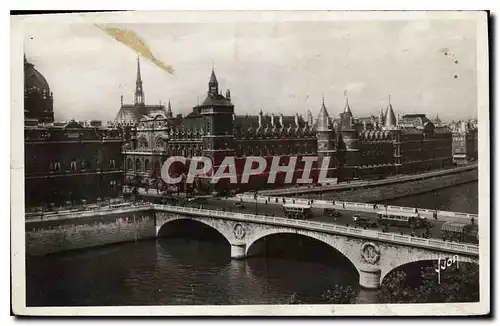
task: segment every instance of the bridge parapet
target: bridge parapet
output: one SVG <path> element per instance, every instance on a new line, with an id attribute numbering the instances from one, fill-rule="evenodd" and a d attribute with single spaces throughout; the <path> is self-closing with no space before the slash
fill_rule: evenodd
<path id="1" fill-rule="evenodd" d="M 373 240 L 377 240 L 390 243 L 423 248 L 445 252 L 450 252 L 473 256 L 479 256 L 479 246 L 471 244 L 462 244 L 442 241 L 434 239 L 427 239 L 390 233 L 379 232 L 375 230 L 368 230 L 327 223 L 298 220 L 276 217 L 220 211 L 177 206 L 153 204 L 153 208 L 158 211 L 164 211 L 178 213 L 183 213 L 214 218 L 234 220 L 291 227 L 296 228 L 337 234 Z"/>
<path id="2" fill-rule="evenodd" d="M 371 212 L 375 212 L 379 210 L 381 205 L 377 205 L 376 209 L 374 205 L 375 204 L 339 201 L 313 200 L 313 207 L 326 208 L 332 208 L 350 211 L 354 211 L 365 210 Z M 245 194 L 237 194 L 235 200 L 242 200 L 245 202 L 255 202 L 255 199 L 259 203 L 265 203 L 267 201 L 271 203 L 276 202 L 276 198 L 280 204 L 283 198 L 288 202 L 295 201 L 296 203 L 305 204 L 309 203 L 309 199 L 288 197 L 264 196 L 257 196 L 257 200 L 254 196 Z M 469 220 L 473 218 L 477 221 L 479 215 L 467 213 L 455 212 L 417 208 L 419 213 L 428 217 L 432 217 L 435 212 L 438 217 L 450 217 L 460 219 Z M 410 212 L 415 211 L 416 208 L 388 205 L 386 209 L 393 211 L 399 211 Z"/>
<path id="3" fill-rule="evenodd" d="M 126 213 L 136 211 L 142 211 L 149 210 L 153 207 L 148 203 L 142 203 L 144 204 L 134 205 L 132 204 L 128 206 L 118 207 L 100 207 L 96 209 L 82 210 L 72 210 L 60 211 L 55 213 L 33 214 L 26 216 L 25 223 L 33 222 L 48 221 L 52 221 L 66 219 L 80 218 L 102 216 L 106 215 L 110 215 L 120 213 Z"/>

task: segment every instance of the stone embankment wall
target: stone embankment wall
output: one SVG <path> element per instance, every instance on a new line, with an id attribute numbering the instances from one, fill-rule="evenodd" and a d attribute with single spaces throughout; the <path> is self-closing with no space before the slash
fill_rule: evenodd
<path id="1" fill-rule="evenodd" d="M 474 170 L 465 172 L 441 176 L 422 180 L 418 180 L 369 188 L 355 188 L 351 190 L 346 190 L 331 192 L 326 192 L 321 195 L 317 194 L 305 194 L 300 197 L 331 199 L 353 202 L 377 202 L 429 192 L 439 189 L 453 186 L 478 180 L 478 170 Z"/>
<path id="2" fill-rule="evenodd" d="M 26 256 L 37 256 L 70 250 L 87 248 L 97 246 L 115 243 L 140 240 L 141 239 L 152 238 L 156 236 L 155 219 L 153 211 L 123 212 L 114 212 L 106 215 L 102 215 L 80 218 L 76 214 L 74 217 L 57 220 L 26 222 Z"/>

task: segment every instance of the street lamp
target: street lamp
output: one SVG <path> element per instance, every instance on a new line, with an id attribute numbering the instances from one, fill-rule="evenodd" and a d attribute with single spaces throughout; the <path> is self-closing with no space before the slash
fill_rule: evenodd
<path id="1" fill-rule="evenodd" d="M 254 195 L 255 203 L 255 215 L 258 215 L 258 211 L 257 196 L 257 190 Z"/>

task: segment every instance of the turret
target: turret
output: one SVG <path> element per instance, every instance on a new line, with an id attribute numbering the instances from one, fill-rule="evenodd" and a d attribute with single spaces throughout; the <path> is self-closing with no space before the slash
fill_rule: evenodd
<path id="1" fill-rule="evenodd" d="M 384 126 L 384 129 L 392 129 L 396 128 L 397 123 L 396 118 L 392 105 L 390 101 L 390 95 L 389 98 L 389 103 L 386 110 L 386 114 Z"/>

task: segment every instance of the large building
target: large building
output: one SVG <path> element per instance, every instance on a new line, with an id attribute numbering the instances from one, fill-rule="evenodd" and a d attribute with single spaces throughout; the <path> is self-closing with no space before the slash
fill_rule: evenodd
<path id="1" fill-rule="evenodd" d="M 25 81 L 25 94 L 24 109 L 25 121 L 24 132 L 25 154 L 25 207 L 42 206 L 56 206 L 81 204 L 82 200 L 90 202 L 120 195 L 123 181 L 123 163 L 121 149 L 123 142 L 127 137 L 127 128 L 119 125 L 105 126 L 99 121 L 93 121 L 82 123 L 74 120 L 67 122 L 54 122 L 53 101 L 53 95 L 45 78 L 25 59 L 24 65 Z"/>
<path id="2" fill-rule="evenodd" d="M 166 188 L 160 177 L 161 166 L 169 156 L 183 156 L 188 158 L 201 155 L 211 157 L 215 169 L 226 156 L 236 156 L 236 172 L 241 176 L 244 161 L 247 156 L 260 156 L 266 158 L 269 167 L 273 157 L 279 156 L 283 165 L 292 157 L 298 156 L 299 163 L 302 156 L 319 156 L 319 162 L 313 166 L 311 176 L 317 180 L 319 166 L 325 158 L 329 158 L 328 177 L 339 181 L 357 178 L 377 178 L 400 173 L 409 173 L 440 168 L 452 165 L 452 134 L 449 128 L 435 125 L 422 114 L 404 115 L 397 118 L 390 100 L 385 112 L 381 110 L 378 117 L 354 118 L 346 95 L 344 107 L 337 120 L 330 116 L 323 99 L 318 117 L 314 123 L 310 110 L 306 119 L 299 115 L 266 114 L 261 111 L 256 115 L 236 115 L 229 89 L 222 95 L 215 73 L 212 68 L 206 99 L 186 116 L 173 118 L 172 113 L 150 112 L 137 118 L 136 127 L 132 129 L 132 140 L 124 147 L 126 183 L 161 189 Z M 284 174 L 279 174 L 274 185 L 266 185 L 269 169 L 258 175 L 253 175 L 249 184 L 235 186 L 241 190 L 250 188 L 257 189 L 266 186 L 279 186 L 284 180 Z M 302 176 L 302 166 L 297 166 L 293 181 Z M 199 178 L 199 186 L 211 178 L 212 173 Z M 226 184 L 222 181 L 217 184 L 226 189 Z M 182 175 L 185 171 L 177 171 Z"/>

